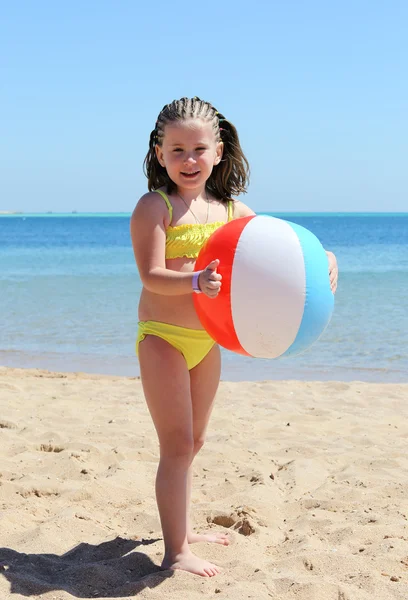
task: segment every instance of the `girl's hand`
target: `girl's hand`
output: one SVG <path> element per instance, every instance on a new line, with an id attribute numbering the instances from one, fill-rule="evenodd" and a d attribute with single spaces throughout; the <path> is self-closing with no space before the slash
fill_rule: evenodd
<path id="1" fill-rule="evenodd" d="M 198 284 L 200 289 L 202 293 L 211 298 L 217 297 L 221 287 L 221 281 L 222 277 L 217 271 L 220 261 L 217 259 L 211 262 L 200 274 L 198 280 Z"/>
<path id="2" fill-rule="evenodd" d="M 336 292 L 338 280 L 338 267 L 337 260 L 335 256 L 332 252 L 328 251 L 326 251 L 327 257 L 328 255 L 329 267 L 329 273 L 331 289 L 333 294 Z"/>

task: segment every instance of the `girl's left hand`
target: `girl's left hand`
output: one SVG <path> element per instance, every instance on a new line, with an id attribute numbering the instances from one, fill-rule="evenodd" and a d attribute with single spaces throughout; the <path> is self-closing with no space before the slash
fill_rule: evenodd
<path id="1" fill-rule="evenodd" d="M 337 260 L 335 256 L 332 252 L 328 251 L 326 251 L 327 257 L 328 257 L 329 267 L 329 274 L 330 280 L 331 290 L 333 294 L 336 292 L 338 280 L 338 267 Z"/>

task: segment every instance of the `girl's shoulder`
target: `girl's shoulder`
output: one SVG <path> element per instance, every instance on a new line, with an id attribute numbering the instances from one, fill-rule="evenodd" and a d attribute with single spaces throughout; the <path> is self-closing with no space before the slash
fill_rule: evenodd
<path id="1" fill-rule="evenodd" d="M 161 194 L 158 192 L 164 191 L 162 188 L 161 189 L 156 191 L 157 190 L 147 192 L 140 197 L 136 205 L 136 207 L 139 205 L 146 206 L 144 205 L 150 206 L 158 204 L 163 204 L 163 198 Z"/>
<path id="2" fill-rule="evenodd" d="M 233 210 L 234 218 L 239 218 L 248 216 L 252 216 L 256 214 L 252 209 L 241 201 L 236 199 L 233 199 Z"/>
<path id="3" fill-rule="evenodd" d="M 131 218 L 136 219 L 157 220 L 164 221 L 168 220 L 168 209 L 162 195 L 155 191 L 151 191 L 142 195 L 137 202 Z"/>

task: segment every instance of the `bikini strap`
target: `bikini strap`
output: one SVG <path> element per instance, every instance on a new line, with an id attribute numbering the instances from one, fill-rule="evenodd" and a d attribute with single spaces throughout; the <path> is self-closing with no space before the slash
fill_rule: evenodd
<path id="1" fill-rule="evenodd" d="M 154 190 L 161 195 L 167 206 L 169 211 L 170 221 L 171 224 L 173 213 L 173 208 L 167 196 L 163 191 L 159 190 Z"/>
<path id="2" fill-rule="evenodd" d="M 168 207 L 170 219 L 170 223 L 171 223 L 173 214 L 173 208 L 167 196 L 163 191 L 159 190 L 155 190 L 156 192 L 160 194 L 165 202 L 167 207 Z M 228 202 L 228 213 L 227 211 L 228 221 L 229 221 L 233 219 L 233 201 L 231 200 L 229 201 Z"/>
<path id="3" fill-rule="evenodd" d="M 228 222 L 233 219 L 233 202 L 234 201 L 230 200 L 228 202 Z"/>

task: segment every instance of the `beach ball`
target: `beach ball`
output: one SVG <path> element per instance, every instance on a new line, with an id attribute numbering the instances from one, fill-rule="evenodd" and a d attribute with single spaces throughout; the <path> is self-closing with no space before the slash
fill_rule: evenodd
<path id="1" fill-rule="evenodd" d="M 202 294 L 193 294 L 196 311 L 203 326 L 212 338 L 224 348 L 245 355 L 260 358 L 274 358 L 298 355 L 312 345 L 320 336 L 329 323 L 334 308 L 334 297 L 330 287 L 327 256 L 320 242 L 314 234 L 305 228 L 294 223 L 266 215 L 256 215 L 233 220 L 223 225 L 212 234 L 201 250 L 194 269 L 203 270 L 213 259 L 220 259 L 220 264 L 217 270 L 222 276 L 221 292 L 213 300 Z"/>

